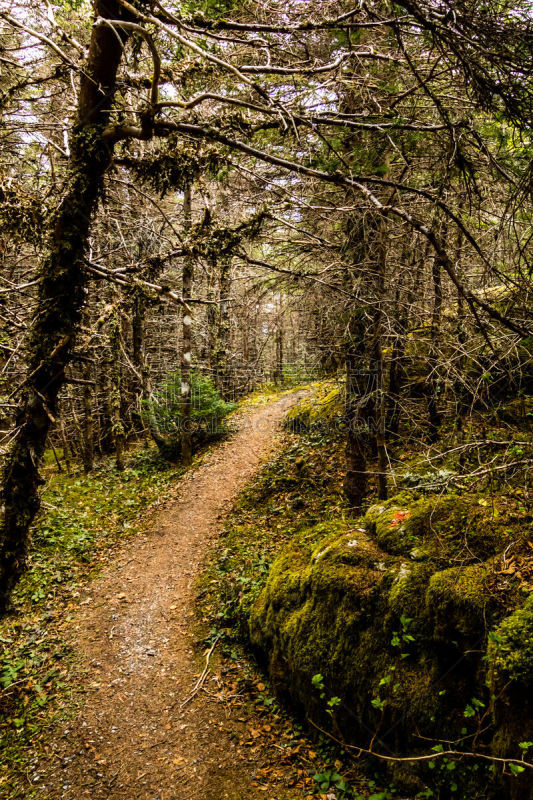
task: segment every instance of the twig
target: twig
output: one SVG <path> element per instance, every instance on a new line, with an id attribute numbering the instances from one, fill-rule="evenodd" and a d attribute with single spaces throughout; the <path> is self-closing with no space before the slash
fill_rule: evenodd
<path id="1" fill-rule="evenodd" d="M 209 671 L 209 664 L 210 658 L 219 640 L 221 635 L 218 634 L 206 655 L 206 663 L 202 673 L 195 685 L 186 699 L 181 703 L 180 708 L 184 708 L 195 696 L 203 685 Z"/>
<path id="2" fill-rule="evenodd" d="M 505 766 L 509 764 L 515 764 L 527 768 L 533 769 L 533 764 L 517 758 L 505 758 L 484 754 L 450 749 L 417 756 L 396 757 L 388 755 L 358 746 L 349 745 L 341 741 L 328 732 L 321 728 L 308 717 L 306 717 L 307 722 L 318 731 L 347 750 L 352 751 L 357 751 L 356 759 L 362 754 L 369 755 L 385 761 L 399 763 L 411 763 L 431 761 L 438 758 L 454 756 L 455 757 L 480 759 L 503 764 Z"/>

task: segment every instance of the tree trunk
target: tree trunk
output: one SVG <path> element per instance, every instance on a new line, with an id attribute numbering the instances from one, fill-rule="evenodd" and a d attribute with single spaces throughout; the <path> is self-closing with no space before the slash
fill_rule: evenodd
<path id="1" fill-rule="evenodd" d="M 131 415 L 134 428 L 140 431 L 146 443 L 148 443 L 147 431 L 144 424 L 143 405 L 143 373 L 145 356 L 144 350 L 145 299 L 141 289 L 137 287 L 134 291 L 131 306 L 131 329 L 132 351 L 132 363 L 135 371 L 135 375 L 133 387 L 134 407 Z"/>
<path id="2" fill-rule="evenodd" d="M 146 308 L 145 297 L 140 289 L 136 291 L 132 307 L 132 358 L 134 367 L 137 371 L 140 384 L 139 397 L 138 395 L 139 414 L 143 420 L 146 419 L 149 435 L 158 448 L 162 457 L 169 458 L 172 449 L 165 437 L 161 432 L 154 409 L 150 372 L 146 354 L 145 331 L 145 318 Z"/>
<path id="3" fill-rule="evenodd" d="M 457 327 L 456 334 L 459 351 L 456 361 L 454 387 L 454 396 L 456 400 L 456 420 L 455 425 L 459 435 L 458 444 L 463 442 L 463 419 L 466 415 L 468 391 L 466 374 L 466 350 L 467 334 L 465 328 L 465 314 L 464 301 L 461 292 L 457 291 L 456 295 L 457 311 Z M 456 271 L 460 279 L 462 279 L 461 261 L 463 242 L 463 233 L 460 229 L 457 236 L 456 251 Z M 464 200 L 461 196 L 458 209 L 462 213 L 464 206 Z"/>
<path id="4" fill-rule="evenodd" d="M 346 496 L 353 508 L 360 508 L 368 488 L 367 460 L 369 439 L 368 428 L 374 377 L 367 364 L 367 338 L 366 331 L 368 319 L 365 309 L 360 306 L 350 309 L 345 349 L 346 375 L 346 404 L 345 408 L 346 434 L 346 473 L 343 487 Z M 351 271 L 351 282 L 347 285 L 348 291 L 365 293 L 369 287 L 365 266 L 368 255 L 367 239 L 364 220 L 359 215 L 348 219 L 347 238 L 347 248 L 353 261 L 353 271 Z"/>
<path id="5" fill-rule="evenodd" d="M 405 352 L 408 323 L 408 309 L 413 304 L 403 300 L 403 295 L 405 276 L 402 272 L 399 278 L 395 300 L 395 308 L 393 316 L 396 326 L 391 355 L 389 371 L 388 404 L 386 419 L 386 436 L 396 438 L 399 432 L 401 411 L 400 400 L 406 377 L 405 364 Z M 410 239 L 403 249 L 401 262 L 410 275 L 415 266 L 416 256 L 416 251 Z M 412 253 L 409 258 L 409 247 L 413 247 Z M 412 283 L 409 292 L 409 297 L 412 292 Z"/>
<path id="6" fill-rule="evenodd" d="M 64 421 L 61 419 L 59 429 L 60 427 L 60 436 L 62 444 L 63 452 L 63 459 L 64 459 L 67 471 L 67 474 L 71 475 L 71 469 L 69 451 L 69 446 L 68 444 L 64 426 Z"/>
<path id="7" fill-rule="evenodd" d="M 386 252 L 385 240 L 386 230 L 386 220 L 380 219 L 378 226 L 376 249 L 377 253 L 375 305 L 373 325 L 373 357 L 376 374 L 375 422 L 377 454 L 378 458 L 378 496 L 380 500 L 387 500 L 387 483 L 388 463 L 385 434 L 385 402 L 383 380 L 384 371 L 382 345 L 382 331 L 383 311 L 382 306 L 385 287 Z"/>
<path id="8" fill-rule="evenodd" d="M 361 314 L 356 311 L 352 316 L 350 323 L 349 340 L 347 344 L 346 361 L 346 403 L 345 414 L 347 430 L 346 435 L 346 473 L 343 487 L 347 498 L 354 509 L 360 507 L 367 492 L 367 446 L 366 423 L 362 418 L 361 409 L 361 379 L 365 377 L 361 375 L 361 360 L 364 349 L 364 336 L 362 328 Z"/>
<path id="9" fill-rule="evenodd" d="M 82 394 L 83 422 L 82 429 L 82 460 L 85 472 L 89 472 L 93 469 L 94 463 L 94 393 L 93 388 L 90 384 L 92 377 L 92 362 L 88 359 L 82 362 L 81 371 L 81 377 L 86 382 L 83 387 Z M 86 311 L 83 316 L 83 324 L 88 330 L 90 327 L 90 320 Z"/>
<path id="10" fill-rule="evenodd" d="M 231 393 L 229 383 L 227 356 L 229 342 L 230 324 L 228 300 L 231 287 L 231 260 L 226 258 L 220 263 L 219 284 L 219 311 L 216 343 L 215 366 L 215 379 L 216 385 L 224 399 L 231 399 Z"/>
<path id="11" fill-rule="evenodd" d="M 181 458 L 184 465 L 189 465 L 192 460 L 192 432 L 191 421 L 192 403 L 191 380 L 192 345 L 192 320 L 190 308 L 187 304 L 192 295 L 193 273 L 193 260 L 191 256 L 187 256 L 184 262 L 182 280 L 182 296 L 185 304 L 182 310 L 182 341 L 181 366 Z M 191 188 L 189 184 L 185 189 L 183 202 L 184 224 L 185 231 L 189 231 L 191 227 Z"/>
<path id="12" fill-rule="evenodd" d="M 429 427 L 428 438 L 430 442 L 435 442 L 438 438 L 442 417 L 439 409 L 438 396 L 439 387 L 438 364 L 438 347 L 439 343 L 442 305 L 442 288 L 441 263 L 437 255 L 435 255 L 432 270 L 432 278 L 434 298 L 430 334 L 429 357 L 428 395 L 427 399 Z"/>
<path id="13" fill-rule="evenodd" d="M 274 379 L 276 384 L 282 387 L 284 383 L 283 370 L 284 353 L 283 346 L 283 334 L 282 319 L 280 314 L 275 338 L 276 352 L 276 365 L 274 373 Z"/>
<path id="14" fill-rule="evenodd" d="M 82 459 L 85 472 L 89 472 L 93 469 L 94 463 L 94 421 L 93 406 L 94 400 L 92 387 L 89 385 L 84 385 L 83 390 L 83 450 Z M 86 380 L 90 380 L 91 373 L 89 365 L 85 365 L 81 376 Z"/>
<path id="15" fill-rule="evenodd" d="M 121 398 L 122 394 L 121 387 L 120 352 L 120 319 L 118 306 L 114 312 L 109 323 L 109 334 L 108 357 L 106 368 L 106 382 L 105 401 L 107 408 L 107 415 L 111 424 L 111 430 L 117 470 L 122 471 L 125 466 L 124 460 L 125 434 L 121 411 Z"/>
<path id="16" fill-rule="evenodd" d="M 58 392 L 64 383 L 65 368 L 71 359 L 73 342 L 85 297 L 84 290 L 86 282 L 82 261 L 88 237 L 91 217 L 96 209 L 101 192 L 103 177 L 110 163 L 113 148 L 102 136 L 114 99 L 117 72 L 127 34 L 104 26 L 97 26 L 92 29 L 87 67 L 81 74 L 77 116 L 71 136 L 71 152 L 65 193 L 53 216 L 47 252 L 41 265 L 38 303 L 28 342 L 28 369 L 16 421 L 16 434 L 3 471 L 3 506 L 0 527 L 0 612 L 6 609 L 13 588 L 24 569 L 28 546 L 30 526 L 40 506 L 38 489 L 42 481 L 39 468 L 50 426 L 55 419 Z M 125 18 L 122 6 L 115 0 L 95 0 L 96 13 L 105 18 Z"/>
<path id="17" fill-rule="evenodd" d="M 214 371 L 214 358 L 216 350 L 217 340 L 217 324 L 216 301 L 216 271 L 217 267 L 216 263 L 209 263 L 209 271 L 207 280 L 206 297 L 209 302 L 206 307 L 206 337 L 205 360 L 212 375 Z"/>

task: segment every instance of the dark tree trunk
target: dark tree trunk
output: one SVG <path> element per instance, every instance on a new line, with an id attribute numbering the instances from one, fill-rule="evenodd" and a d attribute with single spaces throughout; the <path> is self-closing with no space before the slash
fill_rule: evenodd
<path id="1" fill-rule="evenodd" d="M 275 348 L 276 352 L 275 357 L 274 381 L 276 385 L 283 386 L 284 382 L 283 370 L 284 360 L 284 338 L 283 325 L 282 308 L 280 306 L 275 337 Z"/>
<path id="2" fill-rule="evenodd" d="M 182 277 L 182 296 L 185 304 L 182 310 L 182 333 L 181 368 L 181 458 L 184 465 L 189 465 L 192 460 L 192 430 L 191 426 L 192 402 L 191 379 L 192 347 L 192 318 L 190 309 L 188 305 L 192 295 L 193 273 L 193 258 L 189 255 L 184 261 Z M 191 204 L 191 189 L 190 185 L 185 188 L 183 205 L 184 219 L 184 229 L 189 232 L 191 226 L 191 215 L 192 211 Z"/>
<path id="3" fill-rule="evenodd" d="M 66 189 L 51 222 L 51 233 L 46 255 L 41 265 L 38 303 L 29 338 L 28 369 L 16 421 L 17 431 L 3 471 L 3 511 L 0 526 L 0 612 L 7 607 L 12 590 L 24 569 L 28 546 L 30 526 L 39 508 L 40 463 L 50 427 L 55 419 L 58 393 L 65 380 L 65 368 L 69 362 L 84 300 L 85 277 L 82 260 L 88 237 L 91 219 L 100 197 L 103 177 L 110 163 L 112 148 L 103 138 L 103 131 L 108 121 L 116 87 L 116 77 L 126 35 L 105 26 L 95 26 L 92 30 L 87 67 L 81 76 L 77 116 L 71 137 L 71 151 Z M 116 0 L 96 0 L 96 14 L 105 18 L 123 18 L 123 9 Z"/>
<path id="4" fill-rule="evenodd" d="M 428 419 L 429 423 L 428 438 L 430 442 L 435 442 L 438 438 L 442 417 L 439 407 L 439 397 L 438 354 L 442 305 L 442 287 L 441 262 L 435 255 L 432 271 L 432 276 L 434 299 L 431 325 L 429 353 L 429 373 L 427 381 L 428 390 L 427 395 Z"/>
<path id="5" fill-rule="evenodd" d="M 361 380 L 365 381 L 365 376 L 361 374 L 361 357 L 364 350 L 364 335 L 360 317 L 357 313 L 352 316 L 346 355 L 346 403 L 345 414 L 347 430 L 346 435 L 346 473 L 343 487 L 347 498 L 354 508 L 359 508 L 367 492 L 368 483 L 367 470 L 367 455 L 368 443 L 367 430 L 361 407 L 361 397 L 366 388 L 361 386 Z"/>
<path id="6" fill-rule="evenodd" d="M 207 280 L 206 297 L 209 302 L 206 307 L 206 337 L 205 344 L 204 359 L 212 375 L 214 368 L 214 357 L 216 349 L 217 327 L 216 292 L 216 273 L 217 267 L 216 262 L 209 263 L 209 271 Z"/>
<path id="7" fill-rule="evenodd" d="M 465 371 L 466 363 L 466 349 L 467 335 L 464 324 L 465 320 L 465 312 L 463 296 L 459 290 L 456 294 L 457 312 L 457 327 L 456 334 L 459 351 L 458 357 L 456 359 L 455 377 L 453 389 L 454 396 L 456 399 L 456 428 L 459 434 L 459 442 L 463 442 L 463 419 L 466 414 L 468 403 L 468 391 L 466 383 Z M 457 236 L 456 253 L 456 270 L 460 279 L 462 279 L 462 273 L 461 264 L 463 241 L 463 234 L 460 229 Z M 462 213 L 464 206 L 464 200 L 462 197 L 459 204 L 459 209 Z"/>
<path id="8" fill-rule="evenodd" d="M 143 411 L 142 407 L 143 399 L 143 374 L 145 356 L 144 349 L 145 299 L 141 290 L 138 287 L 134 292 L 131 307 L 131 329 L 132 351 L 132 362 L 135 372 L 135 377 L 133 386 L 134 404 L 132 415 L 133 425 L 135 429 L 141 432 L 146 441 L 148 441 L 143 419 Z"/>
<path id="9" fill-rule="evenodd" d="M 88 357 L 82 361 L 81 370 L 81 378 L 87 382 L 83 385 L 82 396 L 83 419 L 82 422 L 82 460 L 85 472 L 89 472 L 93 469 L 94 463 L 94 392 L 93 387 L 90 382 L 93 376 L 92 363 Z M 83 315 L 82 324 L 86 329 L 90 329 L 90 321 L 89 316 L 86 311 Z"/>
<path id="10" fill-rule="evenodd" d="M 396 329 L 392 349 L 389 371 L 388 404 L 386 422 L 386 432 L 388 437 L 396 438 L 399 432 L 401 412 L 400 400 L 406 377 L 405 362 L 405 351 L 408 323 L 408 309 L 414 300 L 403 301 L 402 295 L 404 287 L 404 275 L 402 274 L 399 279 L 395 300 L 395 311 L 393 318 L 396 324 Z M 402 263 L 410 275 L 416 262 L 416 252 L 415 247 L 410 259 L 408 251 L 408 244 L 403 248 Z M 414 296 L 414 282 L 412 282 L 408 293 L 408 297 Z"/>
<path id="11" fill-rule="evenodd" d="M 109 323 L 108 359 L 106 366 L 106 379 L 105 402 L 107 409 L 107 415 L 111 423 L 111 430 L 117 470 L 122 471 L 125 466 L 124 456 L 125 444 L 125 431 L 121 413 L 122 397 L 122 378 L 120 366 L 120 339 L 121 335 L 120 322 L 120 313 L 117 305 Z"/>
<path id="12" fill-rule="evenodd" d="M 161 432 L 154 409 L 149 367 L 146 354 L 145 327 L 146 305 L 145 298 L 141 290 L 137 289 L 132 306 L 132 352 L 133 364 L 138 374 L 137 379 L 140 383 L 138 398 L 139 415 L 142 420 L 146 419 L 150 436 L 159 449 L 160 453 L 164 458 L 168 458 L 171 450 L 166 438 Z"/>
<path id="13" fill-rule="evenodd" d="M 375 305 L 373 325 L 373 357 L 376 375 L 375 422 L 377 455 L 378 459 L 378 498 L 385 501 L 388 495 L 387 484 L 388 462 L 385 433 L 385 403 L 383 379 L 384 370 L 382 344 L 383 310 L 382 306 L 385 287 L 386 251 L 385 239 L 386 231 L 386 224 L 383 218 L 378 225 L 376 248 L 377 252 Z"/>
<path id="14" fill-rule="evenodd" d="M 366 332 L 369 320 L 363 307 L 354 307 L 350 312 L 345 348 L 346 378 L 346 403 L 345 410 L 346 432 L 346 472 L 343 488 L 349 503 L 356 509 L 360 507 L 368 489 L 367 461 L 369 445 L 368 424 L 372 402 L 370 394 L 373 388 L 369 383 L 374 379 L 368 368 Z M 364 219 L 357 218 L 348 220 L 347 239 L 347 248 L 353 260 L 353 272 L 351 276 L 351 283 L 346 287 L 351 291 L 363 291 L 362 284 L 368 284 L 365 268 L 367 256 L 367 245 Z"/>
<path id="15" fill-rule="evenodd" d="M 405 342 L 404 335 L 399 333 L 395 338 L 392 349 L 391 359 L 389 371 L 389 405 L 386 424 L 387 434 L 392 437 L 396 437 L 399 431 L 400 417 L 400 400 L 402 388 L 404 383 L 405 371 L 403 367 L 403 363 L 405 348 Z"/>
<path id="16" fill-rule="evenodd" d="M 368 491 L 368 480 L 367 461 L 370 449 L 370 439 L 369 432 L 374 419 L 375 372 L 368 368 L 368 342 L 367 331 L 369 320 L 365 310 L 360 307 L 352 310 L 349 322 L 346 346 L 346 399 L 345 416 L 347 429 L 346 436 L 346 474 L 344 482 L 344 491 L 352 507 L 359 508 Z"/>
<path id="17" fill-rule="evenodd" d="M 94 402 L 93 389 L 89 384 L 83 386 L 83 448 L 82 459 L 85 472 L 89 472 L 93 469 L 94 463 L 94 419 L 93 408 Z M 86 380 L 90 380 L 91 373 L 89 365 L 85 365 L 81 376 Z"/>

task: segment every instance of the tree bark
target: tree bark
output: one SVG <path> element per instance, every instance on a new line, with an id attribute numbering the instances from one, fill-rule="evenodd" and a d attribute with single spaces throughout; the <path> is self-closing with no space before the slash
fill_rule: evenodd
<path id="1" fill-rule="evenodd" d="M 283 324 L 281 314 L 281 312 L 278 320 L 275 338 L 276 358 L 276 365 L 274 373 L 274 380 L 276 385 L 283 386 L 284 382 L 283 371 L 284 356 L 283 339 Z"/>
<path id="2" fill-rule="evenodd" d="M 231 259 L 225 258 L 221 260 L 219 276 L 219 310 L 216 342 L 215 365 L 215 383 L 223 398 L 227 400 L 230 399 L 231 392 L 229 384 L 228 357 L 228 351 L 230 328 L 230 322 L 228 300 L 231 288 Z"/>
<path id="3" fill-rule="evenodd" d="M 428 438 L 430 442 L 435 442 L 438 438 L 442 417 L 439 407 L 438 397 L 439 387 L 439 377 L 437 371 L 439 362 L 438 357 L 438 351 L 440 334 L 442 303 L 442 287 L 441 262 L 437 254 L 435 254 L 432 270 L 432 278 L 434 299 L 431 324 L 428 365 L 429 369 L 428 384 L 428 395 L 427 399 L 429 427 L 428 432 Z"/>
<path id="4" fill-rule="evenodd" d="M 120 312 L 117 304 L 109 323 L 108 357 L 106 367 L 106 382 L 105 401 L 107 409 L 107 415 L 111 423 L 111 431 L 116 461 L 116 468 L 120 471 L 124 470 L 125 464 L 124 458 L 125 440 L 125 431 L 121 412 L 122 380 L 120 365 Z"/>
<path id="5" fill-rule="evenodd" d="M 365 376 L 361 374 L 361 365 L 365 347 L 362 314 L 361 309 L 352 311 L 349 327 L 349 336 L 346 352 L 346 401 L 345 414 L 347 430 L 346 435 L 346 473 L 343 486 L 345 494 L 353 508 L 360 508 L 367 491 L 368 484 L 367 467 L 367 444 L 366 422 L 363 418 L 361 406 L 362 387 L 360 382 L 365 381 Z"/>
<path id="6" fill-rule="evenodd" d="M 389 371 L 388 402 L 386 417 L 386 432 L 387 438 L 396 438 L 399 432 L 401 412 L 400 400 L 406 377 L 405 362 L 405 352 L 409 318 L 408 314 L 414 298 L 413 281 L 408 288 L 407 294 L 410 302 L 403 299 L 405 281 L 409 280 L 416 264 L 416 248 L 410 239 L 403 247 L 401 263 L 404 269 L 398 280 L 393 317 L 396 329 L 393 341 Z M 411 247 L 413 252 L 408 252 Z"/>
<path id="7" fill-rule="evenodd" d="M 346 401 L 345 410 L 346 432 L 346 472 L 343 487 L 345 495 L 353 508 L 360 508 L 368 489 L 367 463 L 369 444 L 368 425 L 373 388 L 373 374 L 368 370 L 367 357 L 367 332 L 368 319 L 365 308 L 357 305 L 349 310 L 348 328 L 345 345 L 346 381 Z M 362 285 L 367 289 L 368 279 L 365 267 L 368 255 L 367 236 L 364 220 L 359 216 L 348 219 L 347 238 L 347 249 L 353 260 L 353 272 L 351 272 L 351 283 L 346 287 L 351 291 L 357 290 L 363 292 Z"/>
<path id="8" fill-rule="evenodd" d="M 206 333 L 205 360 L 212 375 L 214 368 L 214 356 L 216 351 L 217 335 L 216 287 L 216 274 L 217 266 L 216 262 L 209 263 L 209 270 L 207 279 L 206 298 L 209 302 L 206 308 Z"/>
<path id="9" fill-rule="evenodd" d="M 387 456 L 385 430 L 385 401 L 383 380 L 384 366 L 383 362 L 382 339 L 383 310 L 382 306 L 385 288 L 386 252 L 385 240 L 386 236 L 386 219 L 381 219 L 378 225 L 376 249 L 377 253 L 375 310 L 373 324 L 373 356 L 376 373 L 375 423 L 376 429 L 376 443 L 378 459 L 378 498 L 385 501 L 388 495 L 387 486 L 388 460 Z"/>
<path id="10" fill-rule="evenodd" d="M 116 88 L 116 78 L 127 34 L 103 25 L 92 28 L 87 67 L 81 74 L 77 116 L 71 135 L 71 145 L 65 193 L 53 216 L 47 251 L 40 268 L 40 279 L 37 309 L 29 337 L 28 368 L 16 420 L 16 434 L 3 471 L 3 504 L 0 525 L 0 613 L 6 609 L 14 586 L 24 570 L 29 540 L 29 528 L 39 508 L 40 464 L 50 426 L 55 419 L 58 392 L 65 381 L 65 368 L 71 359 L 73 343 L 84 301 L 86 280 L 82 260 L 89 234 L 90 222 L 101 193 L 103 177 L 110 163 L 113 148 L 101 135 L 108 122 Z M 115 0 L 96 0 L 94 11 L 103 18 L 125 18 L 122 6 Z"/>
<path id="11" fill-rule="evenodd" d="M 94 401 L 93 390 L 90 385 L 83 386 L 83 394 L 82 398 L 83 404 L 83 450 L 82 457 L 84 469 L 87 473 L 93 469 L 94 463 L 94 418 L 93 407 Z M 82 375 L 85 379 L 89 380 L 91 374 L 89 365 L 85 365 Z"/>
<path id="12" fill-rule="evenodd" d="M 192 318 L 188 302 L 192 295 L 193 274 L 194 264 L 191 256 L 187 256 L 184 262 L 182 280 L 182 296 L 185 304 L 182 310 L 182 338 L 181 371 L 181 459 L 184 465 L 189 465 L 192 460 L 192 432 L 191 425 L 192 403 L 191 380 L 192 345 Z M 183 209 L 185 230 L 189 231 L 191 227 L 192 200 L 190 184 L 184 191 Z"/>

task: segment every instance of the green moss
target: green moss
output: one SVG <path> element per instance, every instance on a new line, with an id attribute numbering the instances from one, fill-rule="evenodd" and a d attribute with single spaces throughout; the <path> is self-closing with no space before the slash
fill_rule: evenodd
<path id="1" fill-rule="evenodd" d="M 453 494 L 445 495 L 432 495 L 418 499 L 409 492 L 403 492 L 387 501 L 370 507 L 365 516 L 365 525 L 369 533 L 383 549 L 390 553 L 407 556 L 414 560 L 421 561 L 429 558 L 448 559 L 455 558 L 464 551 L 466 560 L 472 560 L 472 556 L 484 559 L 497 552 L 502 540 L 501 531 L 505 520 L 494 506 L 483 498 Z"/>
<path id="2" fill-rule="evenodd" d="M 427 564 L 415 564 L 402 564 L 390 588 L 388 599 L 389 606 L 392 612 L 398 616 L 419 617 L 424 614 L 426 600 L 425 595 L 432 571 L 432 567 Z"/>
<path id="3" fill-rule="evenodd" d="M 461 741 L 464 727 L 473 738 L 484 711 L 465 717 L 464 710 L 475 696 L 493 711 L 488 686 L 490 662 L 485 661 L 487 635 L 516 604 L 519 588 L 513 575 L 499 574 L 498 556 L 510 541 L 528 540 L 527 517 L 514 499 L 470 493 L 425 496 L 418 490 L 405 491 L 380 504 L 371 506 L 362 519 L 353 519 L 343 503 L 340 492 L 342 442 L 333 441 L 312 425 L 298 436 L 286 436 L 292 443 L 245 493 L 223 540 L 238 596 L 243 632 L 267 666 L 274 690 L 283 699 L 351 743 L 365 746 L 377 730 L 382 743 L 399 753 L 426 749 L 424 739 Z M 271 570 L 254 574 L 254 557 L 264 554 Z M 509 754 L 521 735 L 512 729 L 500 754 Z M 333 695 L 342 698 L 332 721 L 325 704 Z M 324 696 L 313 686 L 313 675 L 323 674 Z M 510 699 L 508 704 L 515 717 L 521 700 Z M 503 729 L 502 715 L 496 717 L 495 734 Z M 485 737 L 491 747 L 492 728 Z M 229 574 L 219 582 L 227 586 Z"/>
<path id="4" fill-rule="evenodd" d="M 491 564 L 474 564 L 461 567 L 455 567 L 437 572 L 430 578 L 426 599 L 428 610 L 434 622 L 435 636 L 442 638 L 454 638 L 460 635 L 466 638 L 473 636 L 479 637 L 484 635 L 487 619 L 493 614 L 495 602 L 489 584 L 492 571 Z"/>
<path id="5" fill-rule="evenodd" d="M 468 502 L 454 495 L 431 497 L 415 500 L 406 492 L 381 505 L 371 507 L 365 518 L 365 522 L 381 547 L 393 553 L 409 555 L 414 551 L 427 556 L 437 556 L 443 554 L 448 548 L 448 537 L 460 534 L 468 514 Z"/>
<path id="6" fill-rule="evenodd" d="M 341 416 L 344 411 L 344 392 L 342 381 L 337 379 L 330 379 L 313 384 L 311 392 L 292 407 L 286 415 L 285 424 L 288 428 L 297 430 L 308 429 L 315 425 L 323 424 Z"/>
<path id="7" fill-rule="evenodd" d="M 339 535 L 328 534 L 315 548 L 302 547 L 294 541 L 275 561 L 264 589 L 251 611 L 250 622 L 251 641 L 259 649 L 269 654 L 271 672 L 277 679 L 278 690 L 287 691 L 301 700 L 314 703 L 311 678 L 313 674 L 327 669 L 330 681 L 342 682 L 347 692 L 362 666 L 356 667 L 355 654 L 367 662 L 376 649 L 370 641 L 358 649 L 356 643 L 366 632 L 380 600 L 379 588 L 386 573 L 377 567 L 381 555 L 372 542 L 366 541 L 364 535 L 357 541 L 352 530 Z"/>
<path id="8" fill-rule="evenodd" d="M 495 630 L 488 651 L 489 660 L 498 674 L 506 679 L 520 682 L 529 686 L 533 686 L 533 595 L 530 595 L 522 606 L 505 618 Z"/>

